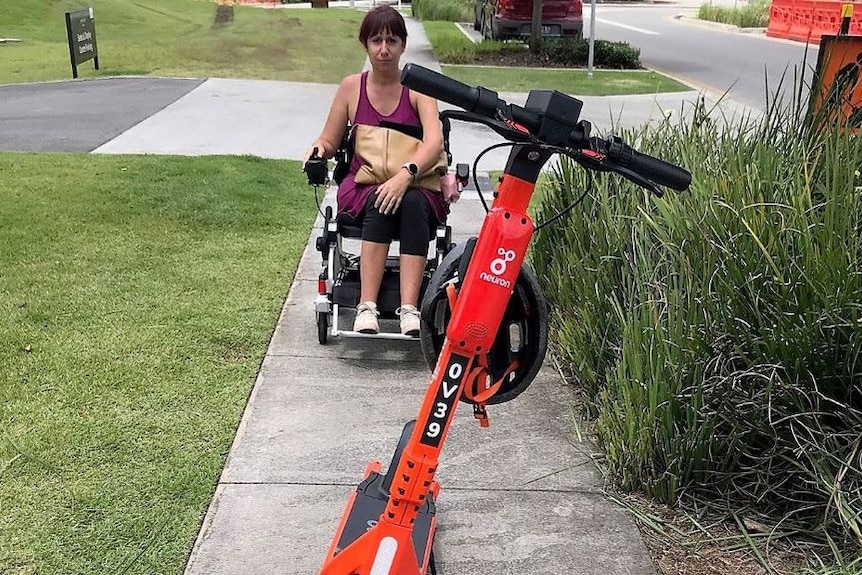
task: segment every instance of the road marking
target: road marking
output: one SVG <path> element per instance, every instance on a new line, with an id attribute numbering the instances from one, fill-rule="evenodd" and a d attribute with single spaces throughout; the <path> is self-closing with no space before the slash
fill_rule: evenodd
<path id="1" fill-rule="evenodd" d="M 600 18 L 596 18 L 596 22 L 618 27 L 626 29 L 640 33 L 648 35 L 660 35 L 660 33 L 636 27 L 620 23 L 610 21 Z"/>

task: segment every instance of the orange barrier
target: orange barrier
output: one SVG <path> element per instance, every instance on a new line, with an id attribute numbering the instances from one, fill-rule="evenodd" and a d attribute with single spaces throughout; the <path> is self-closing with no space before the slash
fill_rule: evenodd
<path id="1" fill-rule="evenodd" d="M 826 34 L 831 35 L 839 33 L 842 17 L 842 6 L 849 2 L 834 0 L 772 0 L 770 8 L 770 16 L 766 34 L 771 37 L 790 39 L 803 42 L 818 43 L 822 35 Z M 855 11 L 851 19 L 849 34 L 862 34 L 862 9 Z"/>

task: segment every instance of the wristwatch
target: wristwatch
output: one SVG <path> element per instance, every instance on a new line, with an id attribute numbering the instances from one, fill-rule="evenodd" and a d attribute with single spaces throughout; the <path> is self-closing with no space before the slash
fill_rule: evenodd
<path id="1" fill-rule="evenodd" d="M 419 168 L 417 164 L 412 162 L 406 162 L 402 167 L 408 171 L 415 182 L 419 174 Z"/>

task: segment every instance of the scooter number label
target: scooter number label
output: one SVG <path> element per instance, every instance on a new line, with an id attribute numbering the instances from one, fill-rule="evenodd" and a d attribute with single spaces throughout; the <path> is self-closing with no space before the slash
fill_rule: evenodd
<path id="1" fill-rule="evenodd" d="M 440 382 L 432 408 L 426 420 L 420 442 L 429 446 L 438 447 L 442 439 L 442 435 L 445 430 L 454 410 L 454 405 L 458 395 L 458 391 L 465 375 L 468 359 L 454 354 L 450 358 L 449 362 L 445 369 L 443 377 Z"/>

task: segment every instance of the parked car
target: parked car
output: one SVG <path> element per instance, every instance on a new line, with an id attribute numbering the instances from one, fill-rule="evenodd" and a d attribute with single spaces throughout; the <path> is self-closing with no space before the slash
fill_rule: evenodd
<path id="1" fill-rule="evenodd" d="M 513 38 L 525 38 L 530 36 L 532 19 L 532 0 L 478 0 L 475 11 L 474 30 L 480 30 L 485 38 L 502 40 Z M 578 38 L 582 36 L 583 26 L 583 7 L 582 0 L 543 0 L 543 7 L 541 27 L 541 35 L 545 37 Z"/>

